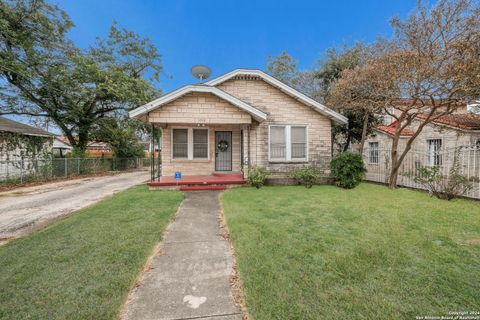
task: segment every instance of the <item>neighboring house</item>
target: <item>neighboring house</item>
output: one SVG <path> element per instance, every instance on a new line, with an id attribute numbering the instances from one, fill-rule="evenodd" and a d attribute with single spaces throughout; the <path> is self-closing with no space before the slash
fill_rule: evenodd
<path id="1" fill-rule="evenodd" d="M 184 175 L 209 175 L 216 172 L 247 174 L 249 168 L 257 166 L 265 167 L 272 176 L 285 177 L 292 169 L 310 164 L 319 166 L 327 176 L 332 152 L 332 137 L 331 130 L 333 123 L 345 125 L 348 119 L 260 70 L 244 69 L 237 69 L 202 84 L 188 85 L 176 90 L 130 112 L 130 117 L 159 126 L 162 132 L 162 150 L 161 155 L 163 176 L 173 176 L 175 172 L 180 172 Z"/>
<path id="2" fill-rule="evenodd" d="M 64 158 L 66 154 L 70 153 L 72 151 L 73 147 L 69 144 L 67 139 L 62 139 L 62 137 L 55 137 L 54 141 L 53 142 L 53 150 L 52 150 L 54 157 L 60 158 Z"/>
<path id="3" fill-rule="evenodd" d="M 6 118 L 0 116 L 0 180 L 30 173 L 38 167 L 33 160 L 41 160 L 51 157 L 53 140 L 55 135 L 47 131 Z"/>
<path id="4" fill-rule="evenodd" d="M 106 142 L 98 141 L 90 141 L 86 147 L 85 152 L 88 157 L 103 157 L 107 156 L 109 157 L 113 155 L 113 152 L 110 146 Z M 68 139 L 64 136 L 58 136 L 54 142 L 54 152 L 55 156 L 63 157 L 67 153 L 71 152 L 73 149 Z"/>
<path id="5" fill-rule="evenodd" d="M 476 147 L 480 148 L 480 115 L 468 113 L 463 114 L 452 114 L 443 116 L 435 120 L 424 127 L 422 131 L 415 139 L 412 145 L 412 152 L 423 152 L 426 154 L 425 165 L 441 165 L 443 161 L 441 155 L 443 151 L 451 151 L 459 147 Z M 396 121 L 388 125 L 382 125 L 374 127 L 374 133 L 366 139 L 367 153 L 367 163 L 372 164 L 380 162 L 379 151 L 391 150 L 392 139 L 396 129 Z M 419 116 L 412 125 L 402 131 L 399 143 L 399 151 L 403 150 L 407 141 L 414 133 L 419 124 L 425 117 Z"/>
<path id="6" fill-rule="evenodd" d="M 100 141 L 94 141 L 89 143 L 88 142 L 86 149 L 86 154 L 91 157 L 106 157 L 104 156 L 110 157 L 114 154 L 111 148 L 108 143 Z"/>

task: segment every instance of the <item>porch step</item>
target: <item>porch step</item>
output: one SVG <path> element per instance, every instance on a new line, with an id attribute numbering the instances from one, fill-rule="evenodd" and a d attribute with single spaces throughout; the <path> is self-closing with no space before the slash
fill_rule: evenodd
<path id="1" fill-rule="evenodd" d="M 213 175 L 201 176 L 185 176 L 177 181 L 172 177 L 162 177 L 160 181 L 154 181 L 147 183 L 151 187 L 164 187 L 169 186 L 173 187 L 188 186 L 199 186 L 222 185 L 239 185 L 247 183 L 241 174 L 223 174 L 217 175 L 211 174 Z"/>
<path id="2" fill-rule="evenodd" d="M 200 186 L 196 185 L 198 186 L 182 186 L 178 189 L 181 191 L 209 191 L 222 190 L 226 190 L 226 186 L 224 185 L 210 185 Z"/>
<path id="3" fill-rule="evenodd" d="M 216 172 L 211 174 L 214 176 L 219 177 L 230 178 L 234 178 L 243 179 L 243 174 L 241 173 L 226 173 Z"/>

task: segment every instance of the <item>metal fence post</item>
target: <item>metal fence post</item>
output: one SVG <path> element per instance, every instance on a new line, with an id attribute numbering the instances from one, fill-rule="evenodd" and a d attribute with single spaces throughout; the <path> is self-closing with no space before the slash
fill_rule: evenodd
<path id="1" fill-rule="evenodd" d="M 20 170 L 21 172 L 20 182 L 23 183 L 24 179 L 24 159 L 25 158 L 21 157 L 21 166 Z M 8 164 L 7 167 L 8 169 Z"/>
<path id="2" fill-rule="evenodd" d="M 66 178 L 68 175 L 67 162 L 67 158 L 64 158 L 64 174 Z"/>

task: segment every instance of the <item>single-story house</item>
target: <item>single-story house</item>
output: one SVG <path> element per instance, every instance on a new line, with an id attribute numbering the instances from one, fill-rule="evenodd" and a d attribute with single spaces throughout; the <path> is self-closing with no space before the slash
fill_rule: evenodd
<path id="1" fill-rule="evenodd" d="M 183 176 L 231 173 L 245 176 L 251 167 L 259 166 L 266 168 L 272 177 L 285 177 L 292 169 L 310 164 L 319 166 L 327 176 L 332 152 L 332 127 L 334 123 L 343 125 L 347 123 L 347 118 L 312 99 L 275 78 L 259 70 L 251 69 L 236 69 L 204 83 L 185 86 L 131 111 L 130 117 L 149 123 L 160 128 L 162 137 L 161 172 L 162 177 L 172 177 L 177 172 L 181 172 Z"/>
<path id="2" fill-rule="evenodd" d="M 4 117 L 0 117 L 0 180 L 19 177 L 28 174 L 35 168 L 34 163 L 35 160 L 43 160 L 51 157 L 53 140 L 55 135 L 47 131 L 16 121 Z"/>
<path id="3" fill-rule="evenodd" d="M 86 148 L 86 152 L 87 156 L 92 157 L 109 157 L 113 156 L 113 152 L 109 144 L 105 142 L 99 141 L 92 141 L 87 144 Z"/>

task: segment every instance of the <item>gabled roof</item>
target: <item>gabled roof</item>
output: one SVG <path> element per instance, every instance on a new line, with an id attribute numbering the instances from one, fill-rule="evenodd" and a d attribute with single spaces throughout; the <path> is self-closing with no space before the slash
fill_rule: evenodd
<path id="1" fill-rule="evenodd" d="M 257 121 L 263 121 L 267 119 L 267 114 L 229 94 L 215 87 L 206 85 L 187 85 L 146 104 L 129 112 L 129 116 L 133 118 L 142 115 L 160 107 L 186 94 L 194 92 L 211 93 L 224 100 L 252 115 Z"/>
<path id="2" fill-rule="evenodd" d="M 380 132 L 393 136 L 395 133 L 397 125 L 397 121 L 393 121 L 390 125 L 378 125 L 373 128 L 374 129 Z M 414 133 L 414 131 L 409 129 L 403 129 L 400 134 L 400 136 L 406 137 L 407 136 L 412 136 Z"/>
<path id="3" fill-rule="evenodd" d="M 55 136 L 55 134 L 49 132 L 32 126 L 28 125 L 9 119 L 0 116 L 0 132 L 9 132 L 22 134 L 26 135 L 37 136 L 41 136 L 48 137 Z"/>
<path id="4" fill-rule="evenodd" d="M 472 114 L 452 114 L 444 115 L 432 121 L 432 122 L 436 124 L 445 125 L 461 129 L 468 130 L 480 130 L 480 115 L 476 114 Z M 419 119 L 424 119 L 428 116 L 424 115 L 418 115 Z"/>
<path id="5" fill-rule="evenodd" d="M 215 86 L 235 77 L 242 75 L 255 76 L 259 77 L 266 82 L 276 87 L 287 94 L 305 104 L 334 121 L 341 124 L 347 124 L 348 120 L 346 117 L 332 110 L 302 93 L 273 77 L 257 69 L 236 69 L 232 71 L 206 82 L 205 84 L 211 86 Z"/>

